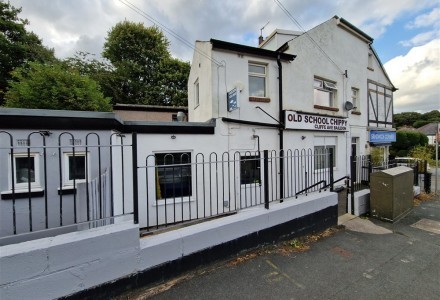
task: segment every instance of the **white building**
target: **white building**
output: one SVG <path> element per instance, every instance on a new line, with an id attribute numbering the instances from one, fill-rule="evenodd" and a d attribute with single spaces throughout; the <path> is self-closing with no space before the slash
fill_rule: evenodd
<path id="1" fill-rule="evenodd" d="M 242 149 L 257 150 L 252 141 L 258 135 L 261 149 L 271 149 L 284 150 L 302 148 L 320 149 L 329 148 L 334 150 L 335 179 L 349 175 L 349 155 L 361 155 L 370 153 L 370 147 L 380 147 L 386 158 L 388 151 L 388 145 L 395 140 L 395 131 L 392 127 L 393 103 L 392 92 L 396 90 L 387 75 L 372 45 L 373 39 L 345 20 L 336 16 L 304 33 L 278 29 L 256 48 L 214 40 L 197 42 L 188 83 L 189 106 L 189 121 L 205 121 L 215 117 L 225 125 L 223 135 L 227 136 L 229 149 Z M 228 107 L 229 99 L 234 103 Z"/>

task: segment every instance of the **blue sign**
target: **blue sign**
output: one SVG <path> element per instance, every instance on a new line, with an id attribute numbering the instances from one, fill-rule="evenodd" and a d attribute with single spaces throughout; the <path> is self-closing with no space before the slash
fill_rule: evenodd
<path id="1" fill-rule="evenodd" d="M 227 94 L 227 110 L 230 111 L 234 110 L 238 108 L 238 91 L 236 87 L 229 92 Z"/>
<path id="2" fill-rule="evenodd" d="M 370 143 L 388 143 L 395 142 L 396 140 L 396 132 L 394 131 L 370 131 Z"/>

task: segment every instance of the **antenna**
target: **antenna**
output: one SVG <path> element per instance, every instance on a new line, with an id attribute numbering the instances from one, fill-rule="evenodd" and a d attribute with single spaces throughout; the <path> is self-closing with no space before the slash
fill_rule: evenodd
<path id="1" fill-rule="evenodd" d="M 260 29 L 260 34 L 262 37 L 262 32 L 265 27 L 269 24 L 270 20 Z"/>

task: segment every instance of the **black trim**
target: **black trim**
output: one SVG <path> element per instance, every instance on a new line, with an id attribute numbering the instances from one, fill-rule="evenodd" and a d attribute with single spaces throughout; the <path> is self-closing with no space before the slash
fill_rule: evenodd
<path id="1" fill-rule="evenodd" d="M 161 134 L 165 133 L 174 134 L 214 134 L 216 125 L 215 118 L 208 122 L 174 122 L 122 121 L 113 113 L 86 112 L 70 111 L 38 110 L 26 109 L 6 109 L 0 108 L 0 128 L 5 129 L 23 129 L 30 130 L 34 129 L 57 130 L 116 130 L 125 133 L 137 132 L 140 133 L 154 133 Z"/>
<path id="2" fill-rule="evenodd" d="M 254 47 L 238 44 L 223 41 L 214 39 L 211 39 L 210 41 L 214 49 L 219 49 L 228 50 L 248 54 L 271 58 L 275 59 L 279 58 L 285 61 L 293 61 L 296 57 L 296 55 L 288 54 L 269 50 L 261 48 Z"/>
<path id="3" fill-rule="evenodd" d="M 76 188 L 61 188 L 63 189 L 58 189 L 58 195 L 71 195 L 76 194 Z"/>
<path id="4" fill-rule="evenodd" d="M 283 126 L 279 124 L 274 124 L 258 122 L 243 120 L 228 118 L 223 117 L 222 120 L 224 122 L 229 122 L 233 123 L 249 125 L 262 126 L 268 127 L 279 128 Z"/>
<path id="5" fill-rule="evenodd" d="M 27 191 L 15 191 L 15 193 L 9 193 L 1 194 L 1 199 L 3 200 L 22 199 L 26 199 L 30 197 L 33 198 L 39 197 L 43 197 L 44 195 L 44 191 L 31 191 L 30 193 Z"/>
<path id="6" fill-rule="evenodd" d="M 340 22 L 358 34 L 366 39 L 371 43 L 373 42 L 373 38 L 368 35 L 364 32 L 349 22 L 343 18 L 339 18 Z M 337 15 L 336 18 L 338 18 Z"/>
<path id="7" fill-rule="evenodd" d="M 324 230 L 329 227 L 337 225 L 338 213 L 338 206 L 335 205 L 322 210 L 287 222 L 276 226 L 252 233 L 237 239 L 209 248 L 144 271 L 86 290 L 60 299 L 109 299 L 128 291 L 155 283 L 159 283 L 202 265 L 206 264 L 235 255 L 245 249 L 251 249 L 264 244 L 268 244 Z"/>

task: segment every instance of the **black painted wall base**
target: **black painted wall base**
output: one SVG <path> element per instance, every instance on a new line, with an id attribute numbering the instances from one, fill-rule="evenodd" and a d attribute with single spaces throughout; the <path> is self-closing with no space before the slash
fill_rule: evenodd
<path id="1" fill-rule="evenodd" d="M 128 291 L 155 283 L 161 282 L 177 276 L 196 267 L 229 257 L 243 250 L 254 248 L 258 246 L 304 235 L 314 232 L 319 232 L 337 224 L 338 214 L 338 207 L 335 205 L 309 215 L 301 217 L 273 227 L 258 231 L 226 243 L 221 244 L 155 267 L 112 282 L 102 284 L 98 286 L 63 298 L 64 299 L 107 299 Z"/>

